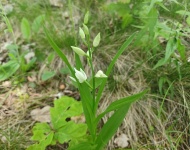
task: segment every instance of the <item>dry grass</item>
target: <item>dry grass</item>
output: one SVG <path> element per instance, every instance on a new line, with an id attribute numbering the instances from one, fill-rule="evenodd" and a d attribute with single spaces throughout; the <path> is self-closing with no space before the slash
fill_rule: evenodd
<path id="1" fill-rule="evenodd" d="M 190 149 L 190 133 L 189 129 L 190 111 L 189 94 L 190 84 L 184 83 L 189 80 L 187 76 L 184 82 L 177 82 L 174 85 L 174 94 L 173 98 L 168 95 L 163 96 L 158 93 L 149 93 L 144 98 L 132 105 L 122 124 L 115 135 L 109 143 L 106 149 L 112 150 L 118 147 L 114 142 L 114 139 L 122 133 L 126 134 L 129 140 L 129 145 L 132 149 L 147 150 L 159 149 L 172 150 L 185 150 Z M 12 92 L 19 87 L 7 88 L 1 87 L 0 96 L 0 149 L 5 150 L 20 149 L 18 150 L 25 149 L 30 143 L 31 129 L 35 122 L 31 119 L 30 112 L 32 109 L 42 107 L 48 105 L 52 105 L 54 97 L 52 95 L 59 93 L 59 86 L 61 82 L 67 85 L 67 89 L 72 88 L 68 77 L 59 74 L 60 68 L 64 67 L 63 63 L 57 56 L 51 63 L 50 65 L 44 64 L 39 65 L 39 69 L 36 74 L 37 83 L 37 87 L 33 89 L 28 88 L 29 83 L 27 80 L 24 95 L 28 97 L 23 98 L 22 95 Z M 130 47 L 119 59 L 116 63 L 112 73 L 109 78 L 107 86 L 99 106 L 99 111 L 105 110 L 108 105 L 113 101 L 122 97 L 131 95 L 153 86 L 147 81 L 147 77 L 144 73 L 145 71 L 149 73 L 151 69 L 146 59 L 141 56 L 141 50 Z M 109 41 L 105 41 L 106 37 L 102 37 L 103 44 L 94 53 L 94 58 L 93 63 L 96 71 L 100 69 L 105 71 L 107 66 L 122 43 L 129 35 L 113 34 L 115 35 L 109 37 Z M 58 74 L 57 76 L 50 81 L 41 84 L 41 75 L 45 69 L 55 70 Z M 73 54 L 66 50 L 64 50 L 70 62 L 74 67 Z M 20 34 L 17 27 L 15 29 L 15 38 L 22 44 L 22 40 L 19 41 Z M 90 68 L 85 64 L 85 72 L 90 76 Z M 111 114 L 109 114 L 102 119 L 103 124 L 107 121 Z M 11 38 L 7 33 L 3 40 L 8 42 Z M 95 27 L 93 35 L 96 35 L 97 28 Z M 82 63 L 87 64 L 85 58 Z M 24 84 L 20 84 L 21 90 Z M 44 47 L 49 47 L 49 45 L 44 45 Z M 9 100 L 9 105 L 5 102 Z M 104 20 L 104 18 L 100 18 L 100 20 Z M 154 87 L 158 87 L 158 85 L 154 85 Z"/>

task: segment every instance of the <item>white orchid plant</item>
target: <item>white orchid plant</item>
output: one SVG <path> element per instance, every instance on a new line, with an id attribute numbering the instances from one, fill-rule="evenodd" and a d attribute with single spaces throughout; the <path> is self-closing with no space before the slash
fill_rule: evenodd
<path id="1" fill-rule="evenodd" d="M 89 141 L 82 141 L 69 149 L 76 150 L 102 150 L 115 133 L 122 122 L 132 103 L 141 98 L 146 92 L 146 91 L 127 97 L 122 98 L 115 101 L 110 104 L 105 110 L 98 114 L 97 112 L 98 108 L 106 82 L 113 68 L 115 63 L 119 57 L 129 45 L 133 40 L 135 36 L 135 33 L 128 38 L 121 47 L 113 58 L 105 73 L 101 69 L 95 74 L 93 63 L 92 64 L 94 50 L 98 47 L 101 39 L 100 33 L 99 32 L 91 44 L 90 37 L 90 32 L 87 26 L 88 22 L 88 14 L 87 12 L 84 18 L 83 26 L 79 28 L 79 35 L 83 42 L 87 47 L 89 51 L 86 52 L 80 48 L 75 46 L 71 46 L 71 47 L 75 54 L 75 67 L 70 64 L 67 58 L 63 52 L 59 48 L 55 43 L 48 32 L 46 28 L 44 30 L 49 42 L 53 48 L 68 67 L 71 73 L 70 79 L 77 84 L 78 90 L 79 90 L 86 123 L 88 127 L 88 131 L 86 134 L 90 135 Z M 89 65 L 91 69 L 91 77 L 87 77 L 86 73 L 84 71 L 84 67 L 81 62 L 81 57 L 86 57 Z M 108 113 L 114 111 L 113 115 L 109 118 L 107 122 L 100 128 L 98 128 L 99 121 Z"/>

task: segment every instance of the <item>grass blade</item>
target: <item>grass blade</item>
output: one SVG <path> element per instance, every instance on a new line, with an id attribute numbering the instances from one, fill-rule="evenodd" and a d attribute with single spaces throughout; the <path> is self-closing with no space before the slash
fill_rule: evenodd
<path id="1" fill-rule="evenodd" d="M 54 49 L 59 56 L 65 63 L 68 67 L 74 77 L 74 72 L 66 56 L 65 55 L 56 44 L 53 40 L 48 32 L 48 31 L 44 26 L 44 31 L 48 40 L 48 41 L 53 49 Z"/>
<path id="2" fill-rule="evenodd" d="M 110 139 L 114 134 L 122 122 L 124 118 L 125 117 L 128 110 L 129 110 L 130 106 L 129 104 L 122 106 L 121 108 L 115 111 L 115 112 L 109 119 L 103 127 L 100 132 L 95 142 L 96 146 L 97 144 L 96 150 L 102 150 L 105 145 L 107 144 Z"/>
<path id="3" fill-rule="evenodd" d="M 138 100 L 143 96 L 144 96 L 145 93 L 146 95 L 147 90 L 146 90 L 142 92 L 131 96 L 125 97 L 115 101 L 108 106 L 106 110 L 97 117 L 96 122 L 97 124 L 98 122 L 103 116 L 109 112 L 119 109 L 123 106 L 125 105 L 129 105 L 137 100 Z"/>
<path id="4" fill-rule="evenodd" d="M 133 33 L 124 43 L 121 47 L 117 53 L 114 57 L 107 70 L 106 75 L 109 76 L 114 65 L 117 60 L 124 51 L 129 45 L 132 41 L 134 38 L 136 34 L 137 33 Z M 105 86 L 107 79 L 104 79 L 99 89 L 97 96 L 95 105 L 95 109 L 94 111 L 95 113 L 98 107 L 98 104 L 100 100 L 101 96 Z"/>
<path id="5" fill-rule="evenodd" d="M 80 70 L 80 67 L 83 71 L 84 69 L 82 65 L 82 63 L 78 54 L 75 54 L 75 60 L 76 64 L 75 62 L 76 66 L 76 69 Z"/>
<path id="6" fill-rule="evenodd" d="M 80 94 L 83 107 L 83 109 L 87 125 L 90 132 L 93 137 L 94 138 L 95 138 L 94 135 L 95 137 L 95 132 L 96 128 L 94 123 L 95 117 L 95 116 L 92 111 L 93 109 L 93 99 L 89 88 L 87 84 L 85 83 L 81 83 L 83 84 L 79 84 L 79 90 Z"/>

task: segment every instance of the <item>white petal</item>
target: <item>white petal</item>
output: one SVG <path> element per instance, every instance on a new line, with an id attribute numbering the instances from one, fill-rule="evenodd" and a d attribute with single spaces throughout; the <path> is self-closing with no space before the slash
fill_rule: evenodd
<path id="1" fill-rule="evenodd" d="M 104 72 L 100 70 L 96 73 L 95 77 L 100 78 L 106 78 L 107 76 L 103 73 Z"/>
<path id="2" fill-rule="evenodd" d="M 75 75 L 77 79 L 78 79 L 80 83 L 83 83 L 87 78 L 87 77 L 84 71 L 80 68 L 80 71 L 78 71 L 78 70 L 74 68 L 75 72 Z"/>

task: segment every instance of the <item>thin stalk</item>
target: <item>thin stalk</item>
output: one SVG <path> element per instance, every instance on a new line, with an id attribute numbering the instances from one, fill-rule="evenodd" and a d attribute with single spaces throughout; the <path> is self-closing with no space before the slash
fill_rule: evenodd
<path id="1" fill-rule="evenodd" d="M 89 36 L 90 34 L 87 36 L 87 43 L 89 54 L 89 61 L 91 69 L 92 75 L 93 89 L 92 93 L 93 95 L 93 104 L 95 101 L 95 76 L 94 78 L 95 74 L 94 69 L 92 62 L 92 56 L 91 58 L 92 54 L 93 48 L 91 52 L 90 38 Z"/>
<path id="2" fill-rule="evenodd" d="M 68 3 L 69 7 L 69 11 L 71 19 L 72 27 L 73 34 L 75 38 L 74 37 L 75 41 L 75 45 L 77 45 L 77 38 L 75 30 L 75 25 L 73 17 L 73 11 L 72 4 L 71 0 L 68 0 L 69 4 Z"/>
<path id="3" fill-rule="evenodd" d="M 89 61 L 91 69 L 92 75 L 92 79 L 93 85 L 92 89 L 93 101 L 93 114 L 94 118 L 93 119 L 93 123 L 95 120 L 96 112 L 94 111 L 95 109 L 94 110 L 95 106 L 95 75 L 94 68 L 92 62 L 92 55 L 90 43 L 90 39 L 89 41 L 90 37 L 88 35 L 87 38 L 87 44 L 89 52 Z M 92 135 L 93 141 L 95 141 L 96 135 L 96 128 L 97 128 L 95 124 L 94 129 L 94 133 Z"/>

